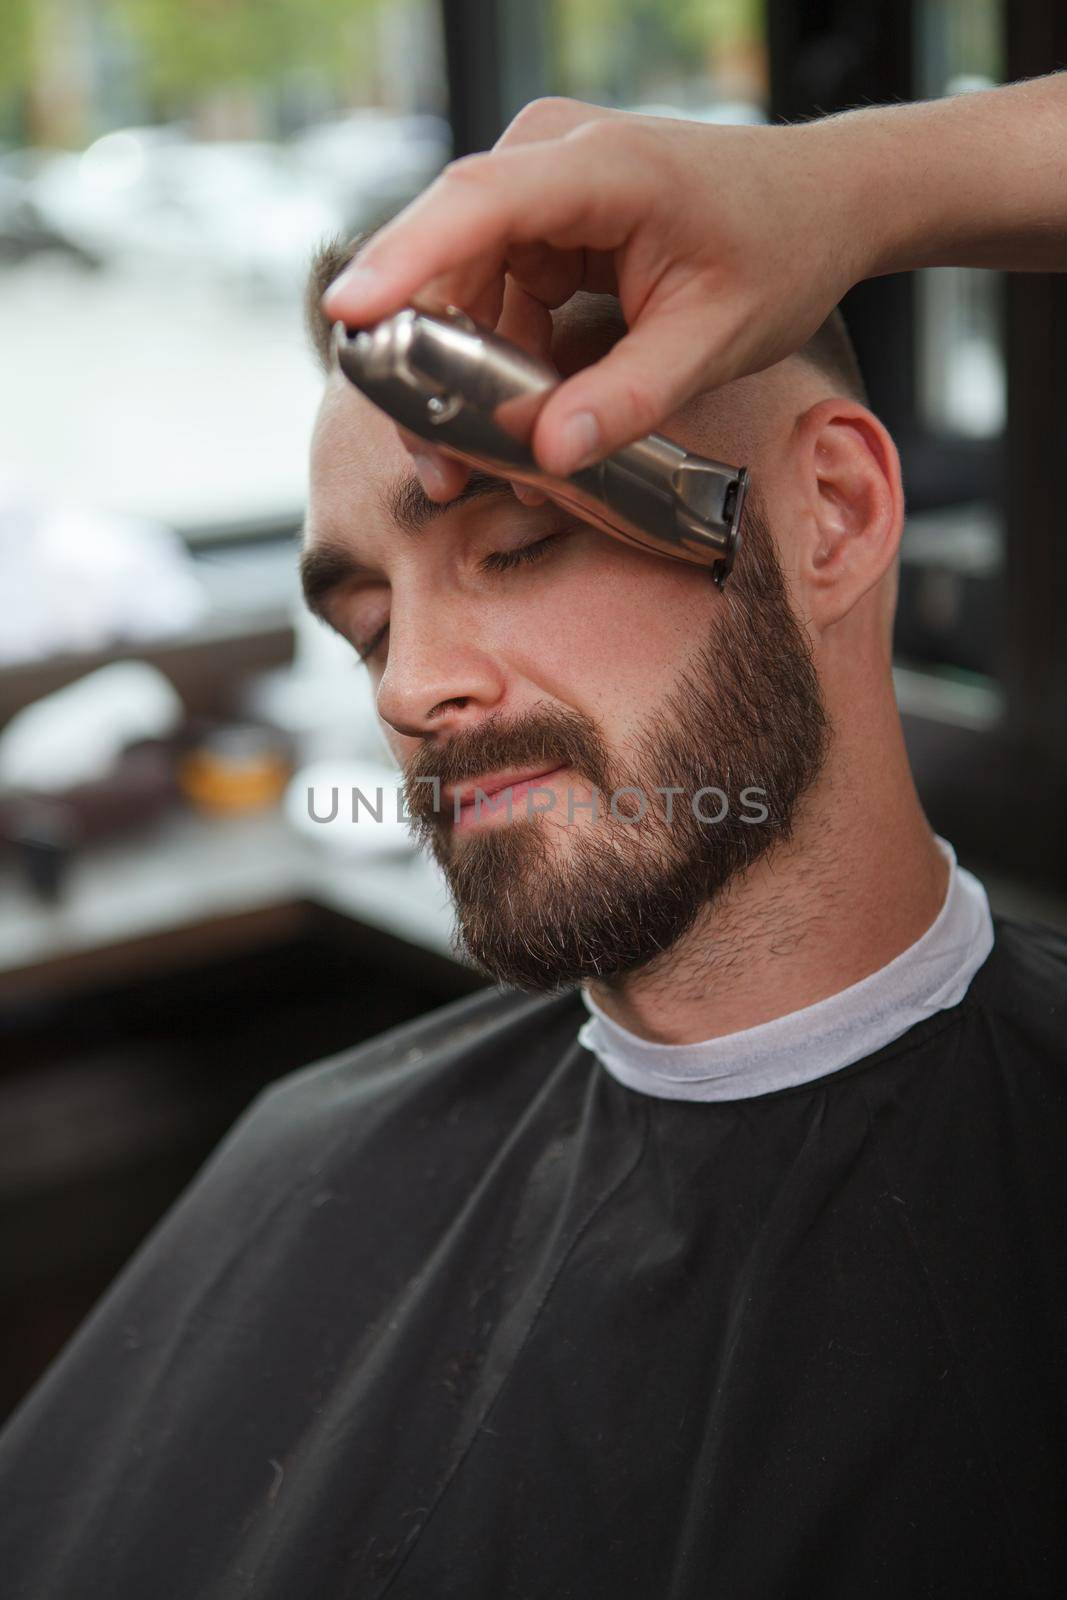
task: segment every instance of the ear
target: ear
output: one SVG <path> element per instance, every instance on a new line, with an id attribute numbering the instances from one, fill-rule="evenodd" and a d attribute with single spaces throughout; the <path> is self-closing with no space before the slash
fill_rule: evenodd
<path id="1" fill-rule="evenodd" d="M 791 443 L 795 484 L 800 493 L 801 533 L 796 549 L 796 577 L 805 594 L 807 615 L 821 632 L 842 619 L 883 578 L 895 559 L 903 527 L 904 503 L 898 454 L 892 439 L 877 418 L 861 404 L 841 397 L 821 401 L 797 418 Z"/>

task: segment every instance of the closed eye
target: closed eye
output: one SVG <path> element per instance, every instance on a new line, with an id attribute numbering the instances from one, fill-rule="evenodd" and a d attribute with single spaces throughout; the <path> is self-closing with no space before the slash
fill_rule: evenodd
<path id="1" fill-rule="evenodd" d="M 548 547 L 574 530 L 565 529 L 553 533 L 531 543 L 508 551 L 493 552 L 482 559 L 479 564 L 481 570 L 498 572 L 510 570 L 522 564 L 534 562 L 540 559 L 547 553 Z"/>
<path id="2" fill-rule="evenodd" d="M 543 558 L 551 545 L 577 531 L 577 528 L 563 528 L 517 549 L 491 553 L 480 560 L 479 567 L 485 571 L 501 572 L 514 569 L 521 565 L 535 562 Z M 358 664 L 365 663 L 373 656 L 385 639 L 389 626 L 386 622 L 366 644 L 357 647 Z"/>
<path id="3" fill-rule="evenodd" d="M 366 644 L 357 647 L 357 663 L 362 664 L 368 661 L 383 641 L 388 630 L 388 623 L 385 623 Z"/>

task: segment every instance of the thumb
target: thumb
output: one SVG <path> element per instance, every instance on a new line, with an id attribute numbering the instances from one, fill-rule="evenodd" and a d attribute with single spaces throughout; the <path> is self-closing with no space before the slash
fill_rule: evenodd
<path id="1" fill-rule="evenodd" d="M 556 476 L 565 476 L 660 427 L 667 418 L 695 394 L 726 380 L 733 374 L 723 370 L 705 309 L 699 316 L 691 312 L 655 317 L 625 335 L 608 354 L 562 383 L 546 401 L 538 417 L 531 442 L 539 465 Z"/>

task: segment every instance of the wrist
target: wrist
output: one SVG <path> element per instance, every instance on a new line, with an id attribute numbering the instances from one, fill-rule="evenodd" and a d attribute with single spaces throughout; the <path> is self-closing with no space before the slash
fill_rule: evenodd
<path id="1" fill-rule="evenodd" d="M 937 266 L 964 266 L 1020 270 L 1064 270 L 1067 223 L 1062 154 L 1067 136 L 1067 73 L 1036 80 L 901 106 L 849 112 L 809 126 L 824 138 L 823 163 L 841 195 L 859 277 Z"/>
<path id="2" fill-rule="evenodd" d="M 930 188 L 937 174 L 929 158 L 925 123 L 926 103 L 845 112 L 805 126 L 820 142 L 819 162 L 826 172 L 826 184 L 834 199 L 835 235 L 840 242 L 850 286 L 865 279 L 909 269 L 920 264 L 918 258 L 934 247 L 932 234 L 940 210 Z"/>

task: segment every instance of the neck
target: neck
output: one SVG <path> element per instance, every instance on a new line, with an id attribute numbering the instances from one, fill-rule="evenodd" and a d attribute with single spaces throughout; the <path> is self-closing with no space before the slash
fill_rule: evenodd
<path id="1" fill-rule="evenodd" d="M 946 897 L 949 870 L 915 792 L 895 706 L 845 739 L 838 737 L 834 756 L 798 814 L 790 840 L 770 851 L 708 908 L 693 929 L 673 947 L 667 959 L 616 980 L 589 984 L 592 997 L 614 1021 L 652 1043 L 689 1044 L 738 1032 L 814 1004 L 878 971 L 922 936 L 935 919 Z"/>

